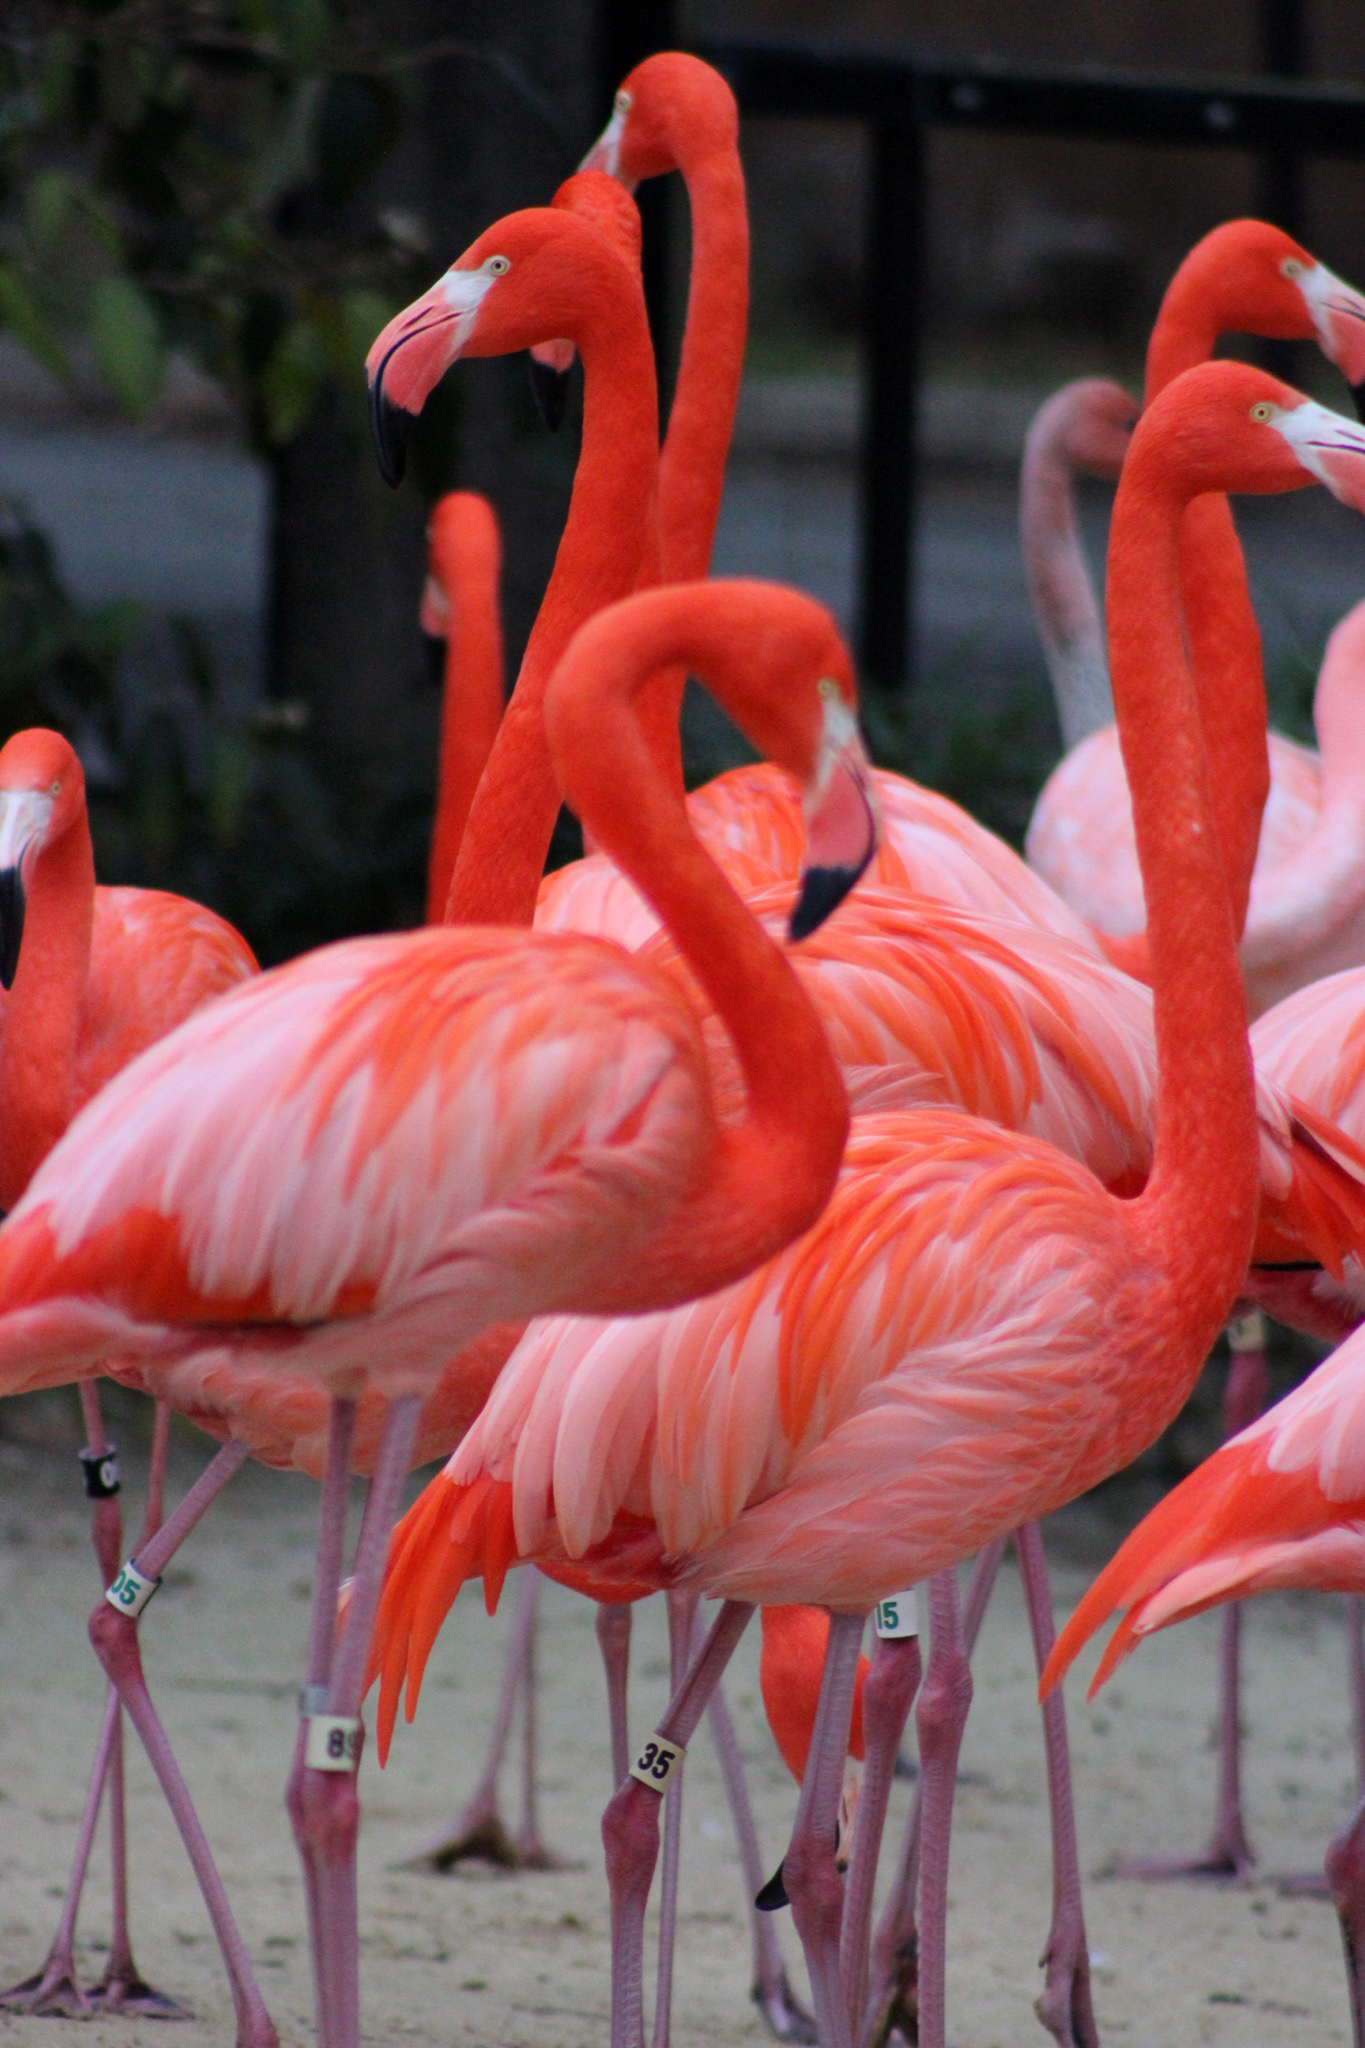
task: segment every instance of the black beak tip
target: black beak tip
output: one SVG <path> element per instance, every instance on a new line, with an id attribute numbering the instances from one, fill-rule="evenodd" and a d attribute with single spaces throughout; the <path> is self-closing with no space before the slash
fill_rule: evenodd
<path id="1" fill-rule="evenodd" d="M 779 1911 L 790 1903 L 784 1880 L 784 1864 L 780 1863 L 774 1873 L 755 1895 L 754 1904 L 757 1910 L 766 1913 Z"/>
<path id="2" fill-rule="evenodd" d="M 384 481 L 392 488 L 397 488 L 405 475 L 407 438 L 411 423 L 411 416 L 401 408 L 389 401 L 384 393 L 382 371 L 369 388 L 369 406 L 371 430 L 379 468 Z"/>
<path id="3" fill-rule="evenodd" d="M 1358 420 L 1365 422 L 1365 382 L 1350 385 L 1352 398 Z"/>
<path id="4" fill-rule="evenodd" d="M 25 903 L 25 895 L 19 869 L 12 867 L 0 871 L 0 985 L 6 990 L 12 988 L 17 970 L 23 935 Z"/>
<path id="5" fill-rule="evenodd" d="M 561 371 L 542 363 L 533 356 L 529 360 L 531 388 L 542 423 L 550 432 L 557 432 L 561 427 L 566 410 L 570 376 L 570 371 Z"/>
<path id="6" fill-rule="evenodd" d="M 855 866 L 811 866 L 802 871 L 799 894 L 790 914 L 788 930 L 789 941 L 795 943 L 807 937 L 820 927 L 843 901 L 864 871 L 871 858 L 871 850 L 867 858 Z"/>

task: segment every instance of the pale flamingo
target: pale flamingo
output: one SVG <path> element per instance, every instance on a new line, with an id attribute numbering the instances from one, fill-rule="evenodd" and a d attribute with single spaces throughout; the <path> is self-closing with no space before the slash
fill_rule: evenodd
<path id="1" fill-rule="evenodd" d="M 1116 1470 L 1176 1412 L 1243 1274 L 1253 1232 L 1254 1125 L 1227 892 L 1211 834 L 1183 648 L 1175 547 L 1185 503 L 1210 488 L 1297 488 L 1325 467 L 1337 492 L 1361 500 L 1365 435 L 1256 372 L 1222 363 L 1191 374 L 1141 423 L 1120 493 L 1110 572 L 1110 625 L 1118 702 L 1132 729 L 1132 770 L 1151 893 L 1161 1111 L 1153 1170 L 1141 1197 L 1117 1203 L 1081 1168 L 1049 1148 L 951 1112 L 861 1118 L 834 1201 L 806 1238 L 752 1280 L 671 1316 L 542 1326 L 525 1341 L 464 1445 L 409 1519 L 385 1599 L 382 1719 L 390 1721 L 404 1667 L 412 1687 L 459 1580 L 481 1566 L 493 1592 L 512 1557 L 562 1558 L 570 1572 L 688 1584 L 728 1596 L 708 1653 L 663 1722 L 658 1740 L 684 1743 L 753 1600 L 818 1600 L 832 1607 L 832 1693 L 803 1793 L 796 1872 L 787 1871 L 810 1961 L 822 2041 L 850 2038 L 839 1974 L 838 1904 L 802 1823 L 816 1801 L 827 1844 L 833 1819 L 828 1759 L 846 1747 L 848 1686 L 864 1612 L 884 1593 L 937 1570 Z M 634 2043 L 640 2026 L 639 1929 L 656 1836 L 657 1800 L 632 1781 L 613 1800 L 606 1824 L 619 1950 L 613 1989 L 617 2048 Z M 942 2041 L 941 1890 L 926 1915 L 920 2038 Z M 948 1606 L 936 1652 L 960 1698 L 966 1678 Z M 942 1786 L 956 1736 L 925 1761 Z M 861 1982 L 861 1929 L 849 1957 L 851 1991 Z"/>
<path id="2" fill-rule="evenodd" d="M 0 1207 L 12 1209 L 37 1166 L 80 1108 L 127 1062 L 214 996 L 256 973 L 256 961 L 245 941 L 225 921 L 198 904 L 160 890 L 97 887 L 81 763 L 70 744 L 56 732 L 34 727 L 12 736 L 0 752 L 0 977 L 7 991 L 0 1010 Z M 81 1872 L 90 1852 L 94 1812 L 81 1836 L 73 1881 L 51 1948 L 39 1972 L 0 1994 L 0 2004 L 9 2009 L 70 2017 L 97 2009 L 160 2016 L 180 2010 L 141 1977 L 132 1954 L 128 1925 L 121 1715 L 112 1688 L 91 1788 L 96 1805 L 106 1778 L 109 1784 L 113 1922 L 108 1961 L 100 1983 L 86 1992 L 76 1977 L 73 1942 Z M 122 1539 L 117 1456 L 105 1433 L 96 1386 L 92 1380 L 81 1387 L 86 1443 L 81 1458 L 103 1586 L 118 1572 Z M 155 1429 L 148 1512 L 157 1516 L 166 1442 L 165 1415 Z"/>
<path id="3" fill-rule="evenodd" d="M 619 1309 L 688 1296 L 749 1267 L 804 1226 L 827 1198 L 848 1125 L 845 1098 L 817 1022 L 789 969 L 693 842 L 632 714 L 636 691 L 662 661 L 686 659 L 759 747 L 771 747 L 809 788 L 814 895 L 832 899 L 836 871 L 850 884 L 872 850 L 872 824 L 846 654 L 821 607 L 769 586 L 735 584 L 660 590 L 588 627 L 543 701 L 547 740 L 567 794 L 617 860 L 647 884 L 735 1033 L 750 1082 L 745 1115 L 717 1126 L 696 1026 L 665 980 L 598 942 L 493 929 L 441 929 L 328 947 L 233 993 L 134 1063 L 72 1124 L 0 1234 L 0 1344 L 11 1389 L 75 1376 L 112 1348 L 159 1371 L 313 1380 L 333 1397 L 323 1518 L 345 1481 L 346 1458 L 334 1456 L 365 1387 L 391 1402 L 342 1637 L 311 1685 L 327 1685 L 326 1713 L 309 1705 L 312 1735 L 341 1742 L 337 1769 L 305 1743 L 295 1799 L 314 1930 L 323 2039 L 329 2048 L 356 2040 L 353 1734 L 384 1552 L 424 1393 L 434 1392 L 450 1354 L 496 1324 L 595 1300 Z M 135 1589 L 155 1579 L 187 1519 L 188 1501 L 124 1572 Z M 117 1679 L 133 1623 L 103 1604 L 91 1624 Z M 317 1575 L 313 1648 L 330 1648 L 339 1554 Z M 256 1121 L 242 1129 L 241 1100 L 257 1104 Z"/>
<path id="4" fill-rule="evenodd" d="M 1270 802 L 1266 804 L 1263 691 L 1250 692 L 1245 681 L 1260 680 L 1260 638 L 1249 606 L 1241 555 L 1226 503 L 1211 498 L 1188 514 L 1182 539 L 1182 576 L 1191 623 L 1192 659 L 1206 718 L 1219 821 L 1236 891 L 1249 893 L 1242 946 L 1243 967 L 1253 1016 L 1301 984 L 1356 960 L 1365 941 L 1365 800 L 1358 791 L 1364 731 L 1358 647 L 1365 620 L 1340 643 L 1323 673 L 1319 735 L 1329 756 L 1339 751 L 1340 766 L 1321 784 L 1304 749 L 1272 736 Z M 1149 342 L 1146 381 L 1147 402 L 1180 372 L 1211 356 L 1219 334 L 1236 330 L 1275 338 L 1314 339 L 1354 388 L 1365 381 L 1365 300 L 1288 236 L 1265 223 L 1242 219 L 1215 228 L 1185 258 L 1168 287 Z M 1068 754 L 1041 793 L 1027 837 L 1028 860 L 1105 940 L 1112 957 L 1140 972 L 1143 901 L 1121 761 L 1113 728 L 1105 726 Z M 1262 809 L 1271 829 L 1261 836 Z"/>

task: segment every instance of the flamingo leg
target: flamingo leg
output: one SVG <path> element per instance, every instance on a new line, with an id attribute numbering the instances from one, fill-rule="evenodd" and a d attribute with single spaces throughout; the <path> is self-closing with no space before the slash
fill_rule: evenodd
<path id="1" fill-rule="evenodd" d="M 877 1639 L 863 1691 L 864 1768 L 855 1821 L 845 1903 L 842 1954 L 844 1993 L 855 2035 L 859 2033 L 867 1997 L 869 1935 L 877 1864 L 900 1742 L 922 1674 L 918 1636 Z"/>
<path id="2" fill-rule="evenodd" d="M 1330 1843 L 1325 1865 L 1328 1888 L 1340 1922 L 1345 1955 L 1348 1995 L 1351 2007 L 1354 2048 L 1365 2048 L 1365 1798 L 1361 1799 L 1349 1820 Z"/>
<path id="3" fill-rule="evenodd" d="M 94 2010 L 135 2011 L 145 2017 L 188 2018 L 187 2009 L 143 1980 L 134 1963 L 128 1934 L 126 1830 L 121 1711 L 117 1690 L 110 1686 L 63 1910 L 46 1960 L 38 1973 L 0 1994 L 0 2009 L 23 2011 L 38 2016 L 81 2017 Z M 79 1384 L 85 1443 L 80 1456 L 92 1505 L 92 1540 L 104 1587 L 111 1585 L 121 1562 L 122 1528 L 116 1455 L 105 1428 L 95 1379 Z M 103 1978 L 87 1993 L 80 1988 L 75 1971 L 73 1938 L 106 1780 L 109 1784 L 113 1919 L 109 1959 Z M 159 1402 L 156 1407 L 143 1541 L 161 1521 L 170 1410 Z"/>
<path id="4" fill-rule="evenodd" d="M 1365 1598 L 1358 1594 L 1349 1594 L 1345 1600 L 1345 1615 L 1348 1665 L 1358 1786 L 1360 1792 L 1365 1792 Z"/>
<path id="5" fill-rule="evenodd" d="M 666 1765 L 658 1786 L 625 1774 L 603 1815 L 602 1830 L 611 1900 L 612 1954 L 612 2017 L 611 2048 L 643 2048 L 643 1963 L 645 1911 L 659 1845 L 659 1806 L 668 1778 Z M 672 1748 L 686 1746 L 754 1610 L 751 1604 L 728 1600 L 723 1603 L 702 1648 L 670 1703 L 653 1739 L 640 1754 L 655 1757 Z"/>
<path id="6" fill-rule="evenodd" d="M 632 1609 L 629 1603 L 598 1603 L 596 1618 L 596 1634 L 606 1676 L 612 1763 L 612 1791 L 623 1784 L 629 1770 L 630 1760 L 627 1708 L 628 1664 L 632 1622 Z"/>
<path id="7" fill-rule="evenodd" d="M 973 1691 L 955 1573 L 946 1570 L 929 1580 L 930 1655 L 916 1710 L 923 1791 L 922 1848 L 919 1903 L 918 2048 L 945 2048 L 946 2005 L 945 1990 L 947 1889 L 952 1815 L 959 1751 Z"/>
<path id="8" fill-rule="evenodd" d="M 409 1464 L 421 1406 L 420 1396 L 405 1396 L 392 1402 L 362 1517 L 346 1617 L 333 1654 L 324 1716 L 316 1715 L 309 1702 L 310 1729 L 320 1719 L 354 1725 L 355 1740 L 342 1744 L 337 1762 L 304 1760 L 294 1807 L 310 1907 L 321 2048 L 359 2048 L 358 1913 L 356 1882 L 358 1818 L 359 1719 L 367 1662 L 392 1527 Z"/>
<path id="9" fill-rule="evenodd" d="M 1240 1719 L 1242 1612 L 1240 1603 L 1229 1603 L 1221 1609 L 1218 1661 L 1218 1784 L 1213 1831 L 1204 1852 L 1185 1858 L 1146 1857 L 1122 1859 L 1114 1865 L 1116 1874 L 1158 1881 L 1186 1879 L 1239 1883 L 1247 1880 L 1256 1859 L 1245 1825 L 1241 1778 L 1241 1723 Z M 1229 1325 L 1230 1364 L 1223 1402 L 1224 1439 L 1239 1433 L 1263 1412 L 1269 1392 L 1264 1316 L 1257 1309 Z"/>
<path id="10" fill-rule="evenodd" d="M 681 1762 L 672 1774 L 665 1808 L 658 1951 L 652 2048 L 669 2048 L 671 2000 L 681 1842 L 683 1774 Z M 670 1656 L 670 1688 L 675 1693 L 684 1678 L 693 1653 L 698 1597 L 691 1591 L 666 1593 Z"/>
<path id="11" fill-rule="evenodd" d="M 916 1912 L 923 1816 L 924 1781 L 922 1772 L 907 1823 L 888 1899 L 879 1922 L 873 1944 L 872 1990 L 868 2039 L 873 2048 L 881 2048 L 894 2030 L 915 2041 L 918 2027 L 918 1998 L 919 1936 Z M 973 1652 L 1008 1539 L 999 1537 L 977 1554 L 963 1611 L 962 1632 L 968 1658 Z"/>
<path id="12" fill-rule="evenodd" d="M 814 2043 L 816 2038 L 813 2018 L 798 2002 L 789 1984 L 772 1914 L 759 1912 L 753 1902 L 764 1881 L 764 1867 L 735 1728 L 720 1685 L 713 1692 L 708 1714 L 740 1852 L 753 1944 L 753 1978 L 751 1995 L 772 2035 L 781 2042 Z"/>
<path id="13" fill-rule="evenodd" d="M 1089 1947 L 1085 1926 L 1063 1689 L 1058 1686 L 1042 1704 L 1053 1853 L 1053 1918 L 1040 1962 L 1047 1975 L 1035 2008 L 1042 2023 L 1062 2048 L 1100 2048 L 1090 1989 Z M 1031 1522 L 1016 1532 L 1014 1540 L 1040 1675 L 1056 1635 L 1045 1557 L 1039 1525 Z"/>
<path id="14" fill-rule="evenodd" d="M 221 1949 L 234 2001 L 238 2048 L 277 2048 L 278 2039 L 255 1981 L 247 1954 L 187 1787 L 148 1692 L 142 1668 L 136 1614 L 117 1610 L 106 1600 L 100 1601 L 89 1622 L 92 1643 L 143 1743 L 184 1842 Z M 221 1449 L 172 1514 L 140 1550 L 137 1569 L 146 1578 L 154 1581 L 248 1454 L 245 1446 L 231 1441 Z"/>
<path id="15" fill-rule="evenodd" d="M 409 1860 L 408 1868 L 444 1875 L 463 1860 L 484 1860 L 499 1868 L 559 1869 L 568 1863 L 545 1845 L 538 1830 L 535 1643 L 541 1576 L 530 1567 L 518 1573 L 518 1591 L 505 1659 L 494 1728 L 485 1766 L 475 1788 L 453 1823 Z M 521 1823 L 515 1834 L 505 1824 L 499 1806 L 497 1788 L 519 1701 L 522 1710 Z"/>
<path id="16" fill-rule="evenodd" d="M 843 1911 L 843 1881 L 836 1865 L 838 1817 L 846 1764 L 855 1683 L 865 1615 L 832 1614 L 821 1687 L 792 1838 L 783 1861 L 783 1878 L 807 1962 L 821 2048 L 852 2048 L 852 2036 L 840 1969 L 840 1940 Z"/>

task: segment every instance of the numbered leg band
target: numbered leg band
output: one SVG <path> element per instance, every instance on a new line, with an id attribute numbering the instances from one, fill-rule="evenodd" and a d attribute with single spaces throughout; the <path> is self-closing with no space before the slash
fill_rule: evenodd
<path id="1" fill-rule="evenodd" d="M 630 1776 L 650 1789 L 662 1794 L 675 1771 L 681 1766 L 686 1754 L 685 1746 L 668 1740 L 657 1732 L 651 1736 L 630 1768 Z"/>
<path id="2" fill-rule="evenodd" d="M 160 1579 L 146 1576 L 138 1569 L 134 1560 L 130 1557 L 123 1565 L 115 1579 L 106 1592 L 105 1599 L 117 1612 L 131 1618 L 138 1618 L 162 1583 Z"/>
<path id="3" fill-rule="evenodd" d="M 303 1762 L 307 1768 L 336 1773 L 350 1773 L 357 1769 L 360 1757 L 362 1724 L 359 1718 L 322 1714 L 311 1714 L 306 1717 L 307 1727 Z"/>
<path id="4" fill-rule="evenodd" d="M 111 1498 L 120 1493 L 121 1479 L 116 1446 L 111 1445 L 103 1452 L 97 1453 L 86 1447 L 77 1453 L 82 1470 L 86 1497 L 95 1501 Z"/>
<path id="5" fill-rule="evenodd" d="M 877 1638 L 893 1640 L 916 1637 L 919 1632 L 916 1596 L 914 1589 L 890 1594 L 877 1603 L 874 1613 L 874 1629 Z"/>
<path id="6" fill-rule="evenodd" d="M 1267 1340 L 1267 1328 L 1265 1316 L 1259 1309 L 1253 1309 L 1246 1314 L 1233 1320 L 1228 1326 L 1227 1335 L 1230 1352 L 1236 1354 L 1265 1350 Z"/>

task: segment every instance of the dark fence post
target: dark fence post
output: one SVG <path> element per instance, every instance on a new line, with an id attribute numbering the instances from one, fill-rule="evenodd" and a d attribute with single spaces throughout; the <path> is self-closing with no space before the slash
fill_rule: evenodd
<path id="1" fill-rule="evenodd" d="M 646 56 L 658 50 L 679 48 L 676 0 L 600 0 L 597 67 L 600 86 L 600 123 L 607 121 L 614 93 L 627 73 Z M 651 179 L 636 191 L 643 227 L 643 281 L 656 359 L 663 363 L 668 333 L 669 248 L 668 243 L 669 181 Z"/>
<path id="2" fill-rule="evenodd" d="M 916 432 L 920 374 L 920 308 L 924 266 L 923 139 L 912 95 L 899 113 L 882 115 L 871 125 L 871 156 L 866 237 L 866 319 L 859 512 L 861 597 L 857 631 L 860 661 L 868 682 L 888 692 L 904 690 L 910 684 L 914 657 L 913 553 L 916 485 Z"/>

